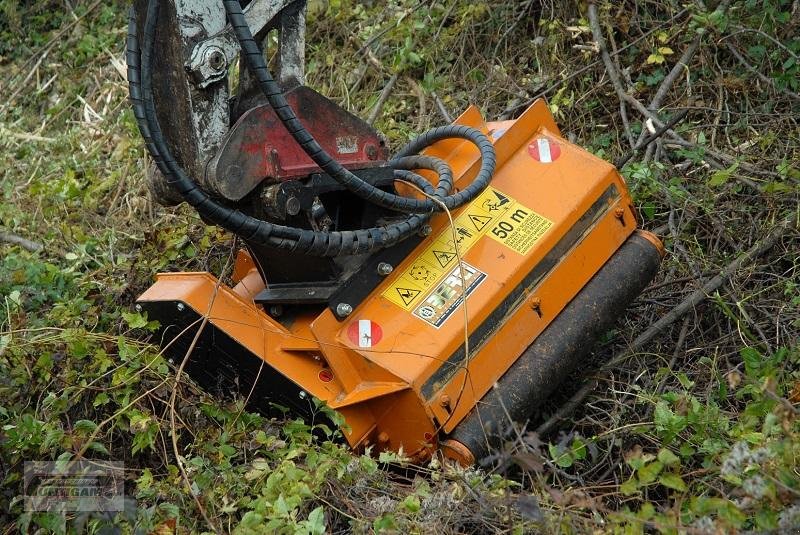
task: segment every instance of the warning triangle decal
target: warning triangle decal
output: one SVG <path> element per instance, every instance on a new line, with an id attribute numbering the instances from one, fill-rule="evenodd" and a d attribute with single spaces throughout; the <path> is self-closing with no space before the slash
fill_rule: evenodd
<path id="1" fill-rule="evenodd" d="M 442 267 L 446 267 L 456 256 L 454 252 L 441 251 L 437 250 L 433 250 L 434 255 L 441 266 Z"/>
<path id="2" fill-rule="evenodd" d="M 492 217 L 472 214 L 468 214 L 470 220 L 477 231 L 481 231 L 492 219 Z"/>
<path id="3" fill-rule="evenodd" d="M 498 206 L 501 206 L 509 202 L 509 198 L 504 195 L 496 190 L 492 190 L 495 196 L 497 197 L 498 201 Z"/>
<path id="4" fill-rule="evenodd" d="M 421 292 L 421 290 L 397 287 L 396 290 L 401 298 L 404 304 L 407 305 L 411 303 Z"/>

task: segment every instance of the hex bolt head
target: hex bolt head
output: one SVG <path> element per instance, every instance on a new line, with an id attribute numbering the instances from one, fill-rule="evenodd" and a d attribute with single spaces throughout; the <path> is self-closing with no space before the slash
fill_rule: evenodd
<path id="1" fill-rule="evenodd" d="M 134 308 L 135 308 L 135 311 L 139 313 L 143 311 L 141 304 L 139 304 L 137 303 Z"/>
<path id="2" fill-rule="evenodd" d="M 177 302 L 177 309 L 179 312 L 183 312 L 185 310 L 185 306 L 183 303 L 179 302 L 178 304 Z"/>
<path id="3" fill-rule="evenodd" d="M 392 273 L 394 267 L 390 264 L 385 262 L 380 262 L 377 267 L 377 273 L 382 276 L 386 276 Z"/>
<path id="4" fill-rule="evenodd" d="M 222 70 L 225 66 L 225 57 L 223 53 L 215 49 L 208 57 L 208 62 L 210 67 L 215 70 Z"/>
<path id="5" fill-rule="evenodd" d="M 368 159 L 373 160 L 377 159 L 378 155 L 378 150 L 377 148 L 374 144 L 370 143 L 366 145 L 365 150 Z"/>
<path id="6" fill-rule="evenodd" d="M 291 216 L 297 215 L 300 211 L 301 207 L 299 199 L 295 196 L 291 196 L 286 200 L 285 207 L 286 213 Z"/>
<path id="7" fill-rule="evenodd" d="M 430 235 L 432 231 L 432 227 L 429 225 L 423 225 L 420 229 L 419 231 L 419 235 L 424 237 Z"/>
<path id="8" fill-rule="evenodd" d="M 308 395 L 306 392 L 301 390 L 299 393 L 299 398 L 302 399 L 306 399 Z"/>
<path id="9" fill-rule="evenodd" d="M 351 305 L 347 303 L 339 303 L 336 307 L 336 312 L 338 316 L 343 317 L 347 317 L 354 311 Z"/>

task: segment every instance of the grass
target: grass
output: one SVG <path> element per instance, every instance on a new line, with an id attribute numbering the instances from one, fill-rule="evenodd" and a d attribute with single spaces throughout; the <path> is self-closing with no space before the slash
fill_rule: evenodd
<path id="1" fill-rule="evenodd" d="M 354 456 L 334 443 L 314 440 L 310 426 L 290 419 L 272 420 L 243 411 L 242 402 L 211 399 L 186 380 L 174 385 L 174 368 L 147 342 L 150 325 L 130 308 L 156 272 L 166 270 L 221 270 L 232 246 L 230 236 L 204 224 L 188 208 L 165 209 L 152 202 L 146 188 L 144 150 L 128 107 L 122 55 L 126 5 L 120 2 L 43 2 L 31 5 L 5 0 L 0 2 L 0 154 L 2 158 L 0 228 L 44 245 L 37 253 L 0 242 L 0 522 L 4 532 L 95 532 L 112 525 L 124 533 L 224 531 L 241 533 L 410 532 L 716 533 L 793 530 L 800 524 L 797 404 L 800 400 L 800 295 L 797 222 L 800 197 L 799 53 L 797 6 L 777 0 L 732 2 L 726 10 L 668 1 L 599 3 L 599 24 L 626 92 L 648 105 L 695 37 L 701 41 L 655 111 L 663 121 L 682 108 L 690 111 L 676 129 L 687 144 L 668 136 L 634 156 L 622 170 L 636 199 L 642 226 L 662 235 L 669 253 L 659 277 L 597 347 L 592 364 L 601 365 L 784 220 L 793 223 L 780 241 L 740 269 L 700 304 L 598 378 L 600 384 L 578 409 L 541 436 L 533 431 L 574 393 L 556 398 L 498 452 L 494 464 L 467 470 L 437 464 L 414 468 L 393 457 Z M 454 115 L 473 102 L 490 117 L 513 116 L 532 98 L 545 95 L 566 137 L 611 161 L 626 155 L 646 124 L 628 102 L 625 115 L 597 52 L 585 4 L 564 2 L 364 2 L 334 0 L 309 3 L 308 83 L 359 115 L 367 117 L 392 74 L 399 78 L 376 123 L 395 147 L 424 128 L 443 123 L 439 107 Z M 66 462 L 80 457 L 119 460 L 126 464 L 126 510 L 116 517 L 27 513 L 21 503 L 23 462 L 38 459 Z M 174 430 L 192 487 L 185 486 L 171 444 Z M 176 428 L 169 424 L 169 399 L 177 387 Z"/>

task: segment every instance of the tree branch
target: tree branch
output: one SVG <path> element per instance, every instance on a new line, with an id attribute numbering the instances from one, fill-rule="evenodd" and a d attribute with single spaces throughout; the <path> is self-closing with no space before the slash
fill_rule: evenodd
<path id="1" fill-rule="evenodd" d="M 32 241 L 12 233 L 0 231 L 0 242 L 3 242 L 17 245 L 31 252 L 36 252 L 40 251 L 44 248 L 42 244 L 37 242 Z"/>

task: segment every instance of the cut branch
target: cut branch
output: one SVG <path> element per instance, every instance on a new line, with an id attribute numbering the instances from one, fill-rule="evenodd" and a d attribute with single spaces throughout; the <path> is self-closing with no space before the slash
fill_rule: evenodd
<path id="1" fill-rule="evenodd" d="M 367 122 L 371 125 L 374 123 L 381 111 L 385 103 L 391 94 L 398 79 L 398 74 L 393 74 L 382 91 L 379 98 L 369 116 Z"/>
<path id="2" fill-rule="evenodd" d="M 0 231 L 0 242 L 3 242 L 17 245 L 31 252 L 36 252 L 40 251 L 44 248 L 42 244 L 37 242 L 32 241 L 12 233 Z"/>

